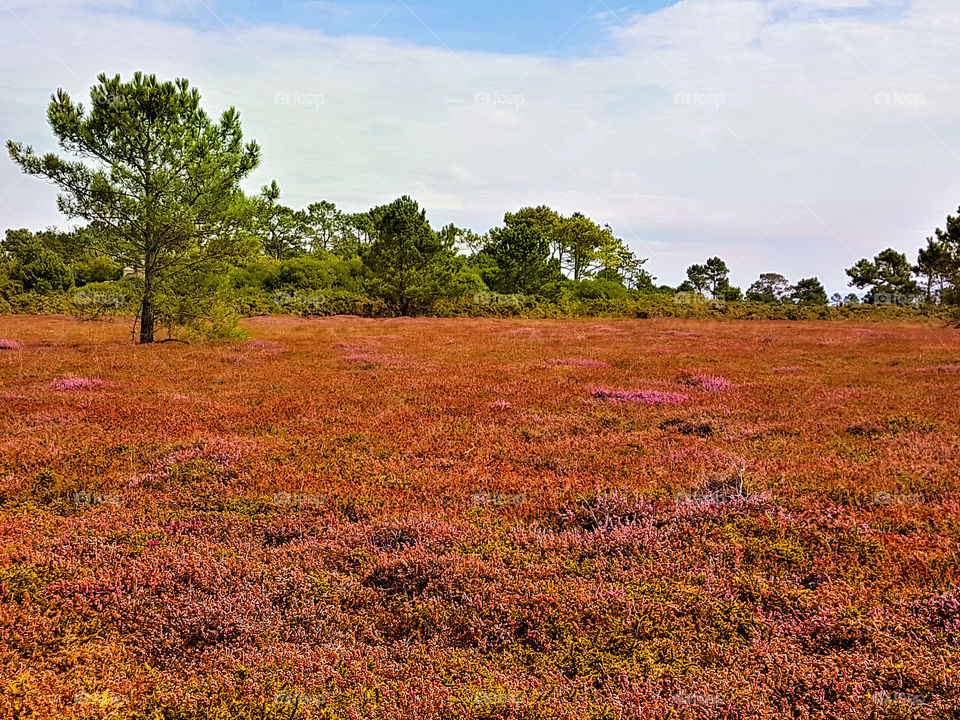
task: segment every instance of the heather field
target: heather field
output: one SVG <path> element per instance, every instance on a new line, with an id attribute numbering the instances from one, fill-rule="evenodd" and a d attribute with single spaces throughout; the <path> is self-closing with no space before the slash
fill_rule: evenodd
<path id="1" fill-rule="evenodd" d="M 939 324 L 628 320 L 252 319 L 244 322 L 250 341 L 133 346 L 127 321 L 92 323 L 60 317 L 0 317 L 0 718 L 284 719 L 303 718 L 595 718 L 960 718 L 960 480 L 960 331 Z"/>

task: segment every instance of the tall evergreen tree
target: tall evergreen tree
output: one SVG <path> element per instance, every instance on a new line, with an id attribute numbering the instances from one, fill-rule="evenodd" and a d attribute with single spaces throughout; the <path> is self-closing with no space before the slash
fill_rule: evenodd
<path id="1" fill-rule="evenodd" d="M 415 302 L 428 301 L 444 292 L 445 283 L 443 278 L 453 274 L 455 253 L 450 236 L 442 236 L 432 229 L 424 212 L 412 198 L 405 196 L 388 205 L 375 208 L 370 212 L 374 240 L 364 254 L 364 261 L 373 275 L 372 287 L 375 292 L 390 302 L 405 316 L 409 313 Z"/>
<path id="2" fill-rule="evenodd" d="M 860 289 L 869 288 L 866 299 L 867 302 L 874 302 L 879 295 L 889 295 L 902 302 L 910 300 L 920 294 L 920 290 L 913 278 L 913 268 L 905 255 L 892 249 L 886 249 L 877 255 L 873 261 L 863 258 L 845 272 L 851 279 L 850 285 Z"/>
<path id="3" fill-rule="evenodd" d="M 64 159 L 54 154 L 38 156 L 31 147 L 9 140 L 9 154 L 25 173 L 46 178 L 62 188 L 58 208 L 69 217 L 85 219 L 104 228 L 105 251 L 121 264 L 142 269 L 144 280 L 141 314 L 140 343 L 154 342 L 157 294 L 180 273 L 192 273 L 205 264 L 236 257 L 248 250 L 243 230 L 250 225 L 250 207 L 238 185 L 259 163 L 260 149 L 254 141 L 244 145 L 239 115 L 232 107 L 221 114 L 219 123 L 213 123 L 200 106 L 200 93 L 184 79 L 161 83 L 155 76 L 136 73 L 130 82 L 102 74 L 91 91 L 89 112 L 60 88 L 52 97 L 47 118 L 62 150 L 79 159 Z"/>

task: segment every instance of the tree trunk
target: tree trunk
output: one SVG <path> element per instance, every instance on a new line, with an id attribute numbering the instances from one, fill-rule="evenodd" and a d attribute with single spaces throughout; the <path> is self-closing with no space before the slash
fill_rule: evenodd
<path id="1" fill-rule="evenodd" d="M 155 319 L 154 274 L 154 255 L 149 245 L 145 254 L 144 271 L 144 291 L 142 303 L 140 337 L 139 344 L 150 344 L 154 342 Z"/>
<path id="2" fill-rule="evenodd" d="M 139 344 L 149 344 L 154 342 L 155 314 L 152 290 L 149 291 L 145 290 L 142 306 Z"/>

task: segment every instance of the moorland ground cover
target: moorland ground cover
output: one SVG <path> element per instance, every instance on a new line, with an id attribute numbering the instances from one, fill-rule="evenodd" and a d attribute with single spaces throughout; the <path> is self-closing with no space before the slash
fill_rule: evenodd
<path id="1" fill-rule="evenodd" d="M 135 347 L 126 321 L 79 322 L 67 317 L 0 316 L 0 716 L 14 718 L 960 718 L 958 502 L 960 335 L 935 323 L 720 322 L 709 320 L 504 320 L 256 318 L 242 322 L 250 341 Z"/>

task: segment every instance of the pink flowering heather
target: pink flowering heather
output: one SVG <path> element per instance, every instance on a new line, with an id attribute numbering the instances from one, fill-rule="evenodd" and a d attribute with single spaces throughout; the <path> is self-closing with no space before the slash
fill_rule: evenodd
<path id="1" fill-rule="evenodd" d="M 691 378 L 691 383 L 699 387 L 706 392 L 721 392 L 730 388 L 733 384 L 724 378 L 719 376 L 700 375 L 696 375 Z"/>
<path id="2" fill-rule="evenodd" d="M 196 459 L 212 462 L 223 467 L 228 467 L 240 461 L 247 452 L 249 444 L 236 441 L 231 441 L 220 438 L 213 438 L 194 446 L 186 448 L 166 457 L 159 461 L 160 468 L 166 469 L 176 464 Z"/>
<path id="3" fill-rule="evenodd" d="M 927 372 L 937 374 L 955 374 L 960 373 L 960 365 L 947 364 L 949 365 L 943 365 L 930 367 L 921 369 L 922 372 Z"/>
<path id="4" fill-rule="evenodd" d="M 176 465 L 196 460 L 210 462 L 220 470 L 228 469 L 242 460 L 253 446 L 253 443 L 230 440 L 215 437 L 205 441 L 180 450 L 157 460 L 151 463 L 150 471 L 144 474 L 133 476 L 128 483 L 133 487 L 168 479 Z"/>
<path id="5" fill-rule="evenodd" d="M 386 364 L 391 363 L 396 359 L 391 356 L 376 353 L 364 348 L 349 344 L 343 343 L 336 343 L 334 348 L 345 353 L 343 356 L 344 361 L 350 363 L 373 364 Z"/>
<path id="6" fill-rule="evenodd" d="M 958 719 L 960 602 L 954 567 L 960 488 L 956 488 L 955 370 L 945 370 L 958 329 L 900 319 L 875 322 L 885 332 L 864 343 L 847 323 L 689 319 L 556 320 L 293 318 L 244 320 L 262 342 L 282 342 L 288 353 L 214 343 L 144 349 L 130 343 L 128 323 L 79 323 L 72 317 L 3 315 L 0 336 L 24 340 L 31 367 L 0 377 L 0 619 L 4 643 L 0 719 L 119 718 L 383 718 L 387 720 L 592 717 L 841 720 Z M 553 366 L 550 358 L 604 358 L 627 379 L 567 379 L 594 371 Z M 56 393 L 46 385 L 68 374 L 103 379 L 107 389 Z M 343 357 L 360 353 L 393 356 L 375 380 Z M 708 394 L 692 379 L 699 373 L 740 379 L 726 393 Z M 819 361 L 844 368 L 843 379 L 811 372 L 812 351 Z M 250 358 L 242 373 L 222 373 L 224 356 Z M 928 499 L 922 504 L 876 500 L 893 491 Z M 671 327 L 703 335 L 696 345 L 663 332 Z M 796 376 L 770 374 L 774 365 L 803 368 Z M 600 322 L 616 323 L 622 334 L 593 331 Z M 524 322 L 538 335 L 504 335 Z M 834 347 L 814 344 L 825 335 L 838 337 Z M 824 453 L 824 437 L 844 441 Z M 783 391 L 803 380 L 805 393 Z"/>
<path id="7" fill-rule="evenodd" d="M 566 366 L 585 367 L 600 368 L 609 367 L 608 363 L 602 361 L 590 359 L 579 359 L 574 358 L 570 359 L 553 359 L 549 361 L 552 365 Z"/>
<path id="8" fill-rule="evenodd" d="M 649 390 L 633 391 L 611 390 L 602 388 L 598 388 L 593 391 L 593 398 L 605 400 L 612 400 L 616 402 L 625 402 L 656 405 L 676 405 L 681 404 L 689 400 L 687 394 Z"/>
<path id="9" fill-rule="evenodd" d="M 7 339 L 0 339 L 0 350 L 24 350 L 24 345 L 19 341 Z"/>
<path id="10" fill-rule="evenodd" d="M 95 389 L 104 387 L 106 384 L 103 380 L 80 377 L 57 378 L 51 382 L 48 387 L 54 390 L 66 391 Z"/>

